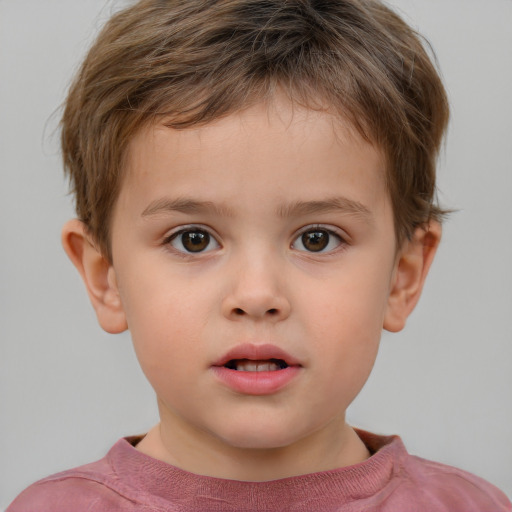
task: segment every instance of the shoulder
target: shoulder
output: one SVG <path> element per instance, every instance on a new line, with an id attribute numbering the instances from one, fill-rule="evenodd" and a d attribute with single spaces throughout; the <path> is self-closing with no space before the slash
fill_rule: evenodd
<path id="1" fill-rule="evenodd" d="M 482 478 L 457 468 L 447 465 L 426 460 L 409 454 L 403 462 L 402 470 L 396 476 L 400 483 L 404 496 L 408 495 L 410 499 L 414 498 L 414 503 L 428 505 L 428 510 L 459 512 L 512 512 L 512 505 L 505 495 L 497 488 Z M 417 510 L 423 510 L 419 506 Z"/>
<path id="2" fill-rule="evenodd" d="M 30 486 L 17 497 L 8 508 L 6 512 L 67 512 L 71 511 L 78 512 L 98 512 L 107 510 L 112 511 L 132 511 L 134 503 L 106 485 L 96 481 L 70 475 L 55 479 L 51 478 L 45 479 Z"/>
<path id="3" fill-rule="evenodd" d="M 6 512 L 94 512 L 115 511 L 130 512 L 137 509 L 138 504 L 119 480 L 106 457 L 96 462 L 47 477 L 31 485 L 18 496 L 7 509 Z"/>
<path id="4" fill-rule="evenodd" d="M 384 436 L 358 430 L 358 434 L 373 455 L 368 461 L 374 460 L 374 465 L 380 474 L 385 473 L 386 484 L 372 496 L 369 510 L 383 512 L 512 512 L 512 504 L 503 492 L 482 478 L 452 466 L 431 461 L 409 454 L 399 436 Z"/>

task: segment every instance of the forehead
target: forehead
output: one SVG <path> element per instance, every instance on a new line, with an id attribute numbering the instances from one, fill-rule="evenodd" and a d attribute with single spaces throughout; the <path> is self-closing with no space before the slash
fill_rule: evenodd
<path id="1" fill-rule="evenodd" d="M 161 122 L 146 126 L 135 135 L 128 148 L 124 181 L 120 191 L 123 199 L 147 201 L 156 194 L 193 197 L 204 200 L 218 200 L 242 203 L 256 194 L 271 195 L 284 201 L 293 191 L 297 200 L 322 200 L 333 186 L 339 183 L 347 194 L 354 196 L 355 200 L 372 204 L 382 200 L 385 189 L 385 168 L 383 155 L 380 150 L 362 138 L 350 124 L 329 112 L 303 108 L 280 98 L 269 102 L 261 103 L 208 124 L 180 130 L 170 128 Z"/>

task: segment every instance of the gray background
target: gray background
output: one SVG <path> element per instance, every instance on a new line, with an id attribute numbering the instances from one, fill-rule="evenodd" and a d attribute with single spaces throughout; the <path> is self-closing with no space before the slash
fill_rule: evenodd
<path id="1" fill-rule="evenodd" d="M 110 336 L 100 331 L 79 278 L 59 246 L 60 226 L 74 214 L 63 178 L 58 151 L 58 110 L 71 76 L 92 37 L 120 0 L 0 0 L 0 333 L 0 510 L 29 483 L 50 473 L 97 459 L 121 436 L 145 431 L 158 420 L 153 394 L 137 366 L 128 335 Z M 348 413 L 353 424 L 382 433 L 400 433 L 410 452 L 467 469 L 486 478 L 512 496 L 512 328 L 512 142 L 512 0 L 395 0 L 391 2 L 431 41 L 437 53 L 453 108 L 447 146 L 440 163 L 441 202 L 461 210 L 446 223 L 442 245 L 420 304 L 403 333 L 385 336 L 373 376 Z"/>

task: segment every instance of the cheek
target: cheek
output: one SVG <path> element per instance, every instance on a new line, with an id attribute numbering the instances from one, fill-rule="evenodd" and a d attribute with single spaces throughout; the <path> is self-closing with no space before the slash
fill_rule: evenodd
<path id="1" fill-rule="evenodd" d="M 325 282 L 318 288 L 323 291 L 315 293 L 305 290 L 301 300 L 304 307 L 303 315 L 310 318 L 311 328 L 318 334 L 317 339 L 329 339 L 336 338 L 349 345 L 357 340 L 369 340 L 379 339 L 381 334 L 388 296 L 388 276 L 382 273 L 373 275 L 369 272 L 359 273 L 347 266 L 346 273 L 340 276 L 336 276 Z"/>
<path id="2" fill-rule="evenodd" d="M 320 359 L 318 363 L 324 371 L 323 379 L 332 379 L 331 385 L 350 402 L 359 391 L 368 377 L 376 358 L 382 331 L 384 315 L 387 303 L 388 277 L 382 273 L 363 273 L 347 268 L 347 273 L 339 276 L 338 281 L 332 280 L 328 286 L 326 282 L 323 294 L 304 294 L 302 300 L 305 308 L 302 314 L 304 318 L 309 318 L 307 337 L 315 352 Z"/>
<path id="3" fill-rule="evenodd" d="M 152 279 L 147 273 L 140 282 L 125 283 L 121 290 L 121 296 L 136 354 L 143 370 L 151 383 L 156 379 L 176 377 L 194 364 L 198 364 L 202 336 L 206 323 L 209 300 L 205 294 L 197 293 L 192 286 L 181 286 L 180 279 L 169 279 L 161 274 Z"/>

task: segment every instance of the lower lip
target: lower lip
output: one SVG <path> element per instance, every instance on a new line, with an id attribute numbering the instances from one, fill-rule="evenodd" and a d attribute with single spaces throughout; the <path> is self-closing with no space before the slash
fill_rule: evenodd
<path id="1" fill-rule="evenodd" d="M 272 371 L 263 371 L 259 372 L 241 371 L 234 370 L 223 367 L 214 366 L 212 369 L 219 380 L 233 390 L 241 394 L 254 395 L 268 395 L 273 394 L 279 391 L 291 382 L 300 372 L 300 366 L 290 366 L 283 369 Z"/>

